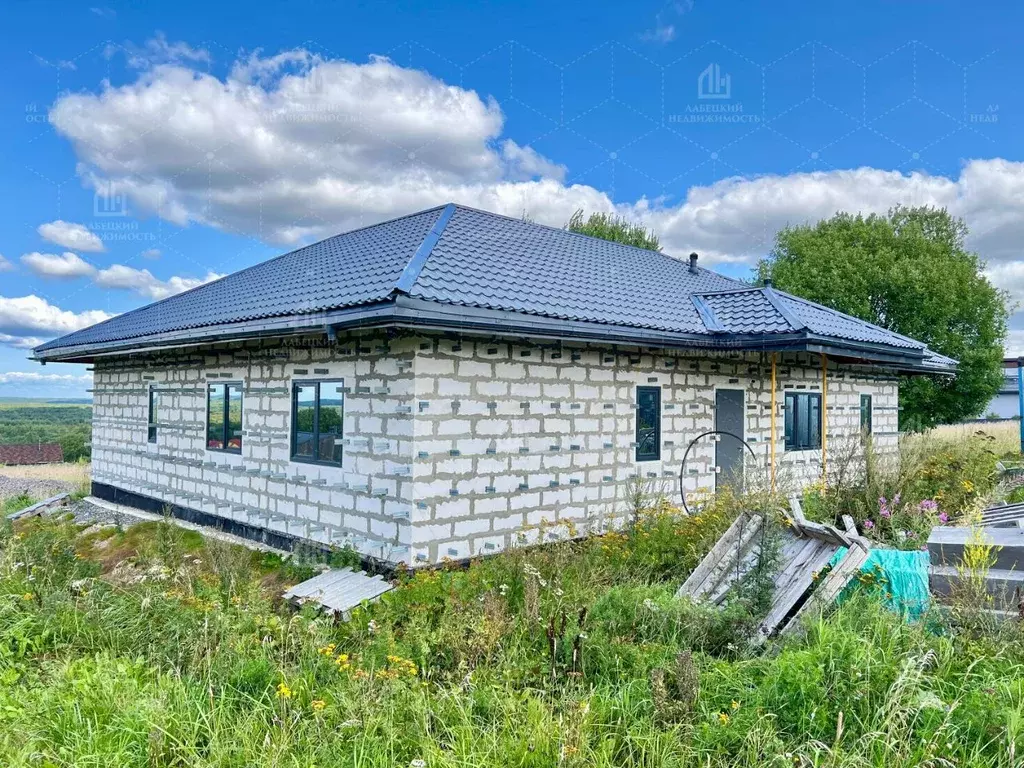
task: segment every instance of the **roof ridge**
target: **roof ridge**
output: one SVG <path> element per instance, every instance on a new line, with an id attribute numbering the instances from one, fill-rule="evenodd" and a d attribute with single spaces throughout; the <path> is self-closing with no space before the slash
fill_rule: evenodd
<path id="1" fill-rule="evenodd" d="M 776 293 L 772 286 L 769 284 L 761 287 L 761 291 L 764 296 L 776 311 L 793 327 L 794 331 L 806 330 L 807 325 L 785 306 Z"/>
<path id="2" fill-rule="evenodd" d="M 782 291 L 774 291 L 779 295 L 825 311 L 834 313 L 840 316 L 853 321 L 871 326 L 916 345 L 921 349 L 928 349 L 927 344 L 921 341 L 884 327 L 880 325 L 813 301 Z"/>
<path id="3" fill-rule="evenodd" d="M 677 264 L 688 265 L 684 259 L 673 256 L 660 250 L 648 249 L 569 230 L 565 227 L 558 227 L 494 212 L 458 203 L 450 203 L 458 208 L 495 217 L 567 234 L 576 237 L 611 244 L 643 253 L 655 254 L 672 261 Z M 741 282 L 736 279 L 703 267 L 697 266 L 699 270 L 733 282 Z"/>
<path id="4" fill-rule="evenodd" d="M 456 207 L 454 203 L 447 203 L 417 249 L 413 254 L 396 281 L 392 292 L 409 293 L 415 285 L 423 268 L 453 215 Z"/>
<path id="5" fill-rule="evenodd" d="M 718 319 L 712 307 L 708 305 L 704 299 L 702 294 L 690 294 L 691 301 L 708 331 L 712 333 L 724 333 L 728 330 Z"/>

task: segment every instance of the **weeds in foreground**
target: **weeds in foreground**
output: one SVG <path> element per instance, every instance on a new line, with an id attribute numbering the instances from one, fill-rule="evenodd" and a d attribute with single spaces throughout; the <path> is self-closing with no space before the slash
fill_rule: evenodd
<path id="1" fill-rule="evenodd" d="M 156 523 L 82 537 L 78 526 L 58 520 L 35 520 L 0 530 L 0 763 L 11 765 L 219 766 L 254 765 L 464 766 L 469 765 L 656 766 L 1011 766 L 1024 749 L 1024 638 L 1010 630 L 998 637 L 905 623 L 868 596 L 854 595 L 834 615 L 811 624 L 806 635 L 758 658 L 746 655 L 742 642 L 751 618 L 737 602 L 720 611 L 673 597 L 681 576 L 669 563 L 675 556 L 690 568 L 703 553 L 693 541 L 712 542 L 729 516 L 708 506 L 705 518 L 679 518 L 666 508 L 643 514 L 633 531 L 496 556 L 468 567 L 405 574 L 398 588 L 340 625 L 308 608 L 295 615 L 258 584 L 281 564 L 264 555 L 218 552 L 189 532 Z"/>
<path id="2" fill-rule="evenodd" d="M 887 546 L 903 549 L 920 549 L 935 525 L 961 524 L 998 491 L 999 478 L 995 467 L 1002 445 L 996 437 L 981 430 L 958 440 L 915 434 L 901 436 L 897 453 L 879 453 L 869 438 L 865 442 L 853 440 L 836 445 L 827 480 L 803 491 L 803 510 L 811 519 L 840 522 L 843 515 L 851 515 L 864 535 Z"/>

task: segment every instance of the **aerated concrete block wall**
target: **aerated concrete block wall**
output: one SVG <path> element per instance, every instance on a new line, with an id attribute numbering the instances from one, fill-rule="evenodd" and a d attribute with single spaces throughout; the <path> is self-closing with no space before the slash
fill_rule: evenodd
<path id="1" fill-rule="evenodd" d="M 556 540 L 584 531 L 597 531 L 620 525 L 629 513 L 628 493 L 637 476 L 675 501 L 679 498 L 680 467 L 688 442 L 701 433 L 715 428 L 715 389 L 742 389 L 745 393 L 745 437 L 759 457 L 746 468 L 747 478 L 767 484 L 771 428 L 770 358 L 766 355 L 746 353 L 718 354 L 524 343 L 517 341 L 429 339 L 422 341 L 415 360 L 415 439 L 412 546 L 415 556 L 426 562 L 495 552 L 514 544 Z M 829 451 L 837 462 L 861 455 L 860 394 L 872 394 L 875 449 L 882 455 L 895 452 L 897 437 L 897 382 L 892 376 L 859 374 L 832 364 L 828 365 L 827 430 Z M 820 360 L 806 355 L 780 354 L 777 364 L 777 483 L 780 490 L 797 490 L 821 478 L 821 451 L 784 451 L 784 394 L 787 390 L 821 392 Z M 635 461 L 635 410 L 637 385 L 662 387 L 662 448 L 660 461 Z M 687 492 L 715 490 L 715 443 L 707 437 L 692 449 L 682 481 Z"/>
<path id="2" fill-rule="evenodd" d="M 509 340 L 373 334 L 327 342 L 321 337 L 97 362 L 95 370 L 93 480 L 156 499 L 324 544 L 348 545 L 377 558 L 419 564 L 494 552 L 519 543 L 535 543 L 620 525 L 629 512 L 628 491 L 636 476 L 678 499 L 680 464 L 688 441 L 714 426 L 715 388 L 745 390 L 746 436 L 759 457 L 747 467 L 747 478 L 766 477 L 771 418 L 768 356 L 747 353 L 711 354 L 530 343 Z M 345 458 L 341 469 L 290 460 L 291 381 L 317 378 L 345 380 Z M 837 457 L 859 451 L 859 395 L 873 394 L 875 443 L 882 453 L 896 448 L 897 381 L 830 366 L 828 378 L 829 452 Z M 821 391 L 821 374 L 817 358 L 781 354 L 778 366 L 777 458 L 779 487 L 794 489 L 821 477 L 820 451 L 784 452 L 783 393 L 788 389 Z M 243 446 L 241 455 L 205 450 L 207 381 L 243 381 Z M 662 387 L 662 456 L 659 462 L 635 462 L 635 389 L 637 385 Z M 715 444 L 705 438 L 691 453 L 683 484 L 688 491 L 715 488 Z M 148 390 L 158 388 L 163 406 L 156 444 L 147 443 Z"/>
<path id="3" fill-rule="evenodd" d="M 324 544 L 351 545 L 363 553 L 395 562 L 409 558 L 413 444 L 412 394 L 415 341 L 364 335 L 328 343 L 323 339 L 295 339 L 286 344 L 263 344 L 96 362 L 94 380 L 93 480 L 166 502 Z M 342 469 L 290 460 L 291 385 L 294 379 L 343 379 L 345 386 L 344 431 L 346 439 Z M 210 381 L 243 382 L 243 441 L 241 455 L 206 450 L 206 386 Z M 151 387 L 159 389 L 161 406 L 156 444 L 147 442 L 148 392 Z"/>

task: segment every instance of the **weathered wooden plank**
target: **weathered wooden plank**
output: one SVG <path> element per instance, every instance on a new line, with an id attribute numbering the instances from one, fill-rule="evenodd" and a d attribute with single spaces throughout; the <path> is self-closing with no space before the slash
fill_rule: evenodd
<path id="1" fill-rule="evenodd" d="M 773 633 L 813 583 L 814 574 L 824 568 L 835 553 L 836 548 L 819 543 L 815 548 L 806 551 L 801 567 L 793 570 L 792 574 L 784 586 L 776 591 L 771 608 L 759 627 L 760 637 L 768 637 Z"/>
<path id="2" fill-rule="evenodd" d="M 786 626 L 782 628 L 781 633 L 787 634 L 799 627 L 803 616 L 822 611 L 834 601 L 867 560 L 870 553 L 867 547 L 859 546 L 851 546 L 843 557 L 829 573 L 825 576 L 805 603 L 796 612 Z"/>
<path id="3" fill-rule="evenodd" d="M 804 567 L 806 563 L 822 545 L 820 541 L 811 538 L 797 539 L 801 546 L 787 559 L 782 562 L 779 573 L 775 576 L 775 584 L 776 590 L 784 589 L 790 582 L 798 570 Z"/>
<path id="4" fill-rule="evenodd" d="M 61 493 L 14 512 L 7 515 L 7 519 L 12 521 L 37 515 L 49 510 L 57 506 L 61 506 L 67 504 L 71 496 L 67 493 Z"/>
<path id="5" fill-rule="evenodd" d="M 743 576 L 739 571 L 739 567 L 743 560 L 746 553 L 754 543 L 755 538 L 763 532 L 763 518 L 755 517 L 751 522 L 757 522 L 741 529 L 739 540 L 725 554 L 719 564 L 715 565 L 705 582 L 697 589 L 697 595 L 706 596 L 710 593 L 715 593 L 721 584 L 729 585 Z"/>
<path id="6" fill-rule="evenodd" d="M 736 544 L 745 528 L 751 525 L 759 525 L 762 520 L 759 516 L 750 517 L 745 514 L 740 514 L 688 578 L 677 592 L 677 596 L 687 595 L 693 597 L 698 596 L 698 590 L 706 581 L 713 571 L 723 560 L 730 549 Z"/>
<path id="7" fill-rule="evenodd" d="M 761 544 L 755 540 L 743 553 L 741 561 L 738 566 L 728 573 L 718 582 L 710 593 L 704 597 L 717 605 L 722 605 L 731 587 L 751 573 L 756 566 L 761 555 Z"/>

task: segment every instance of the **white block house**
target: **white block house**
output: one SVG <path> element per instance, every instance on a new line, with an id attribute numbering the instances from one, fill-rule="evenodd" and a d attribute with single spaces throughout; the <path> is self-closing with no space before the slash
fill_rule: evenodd
<path id="1" fill-rule="evenodd" d="M 956 362 L 930 352 L 922 343 L 765 286 L 749 286 L 672 257 L 459 206 L 448 205 L 333 237 L 40 346 L 33 353 L 41 361 L 90 362 L 94 368 L 93 492 L 96 496 L 226 527 L 288 547 L 300 542 L 353 547 L 373 558 L 416 565 L 495 552 L 516 544 L 550 540 L 619 524 L 628 510 L 627 491 L 636 478 L 650 481 L 672 496 L 760 479 L 788 490 L 819 479 L 831 456 L 856 454 L 867 431 L 881 452 L 896 446 L 899 376 L 951 374 Z"/>

